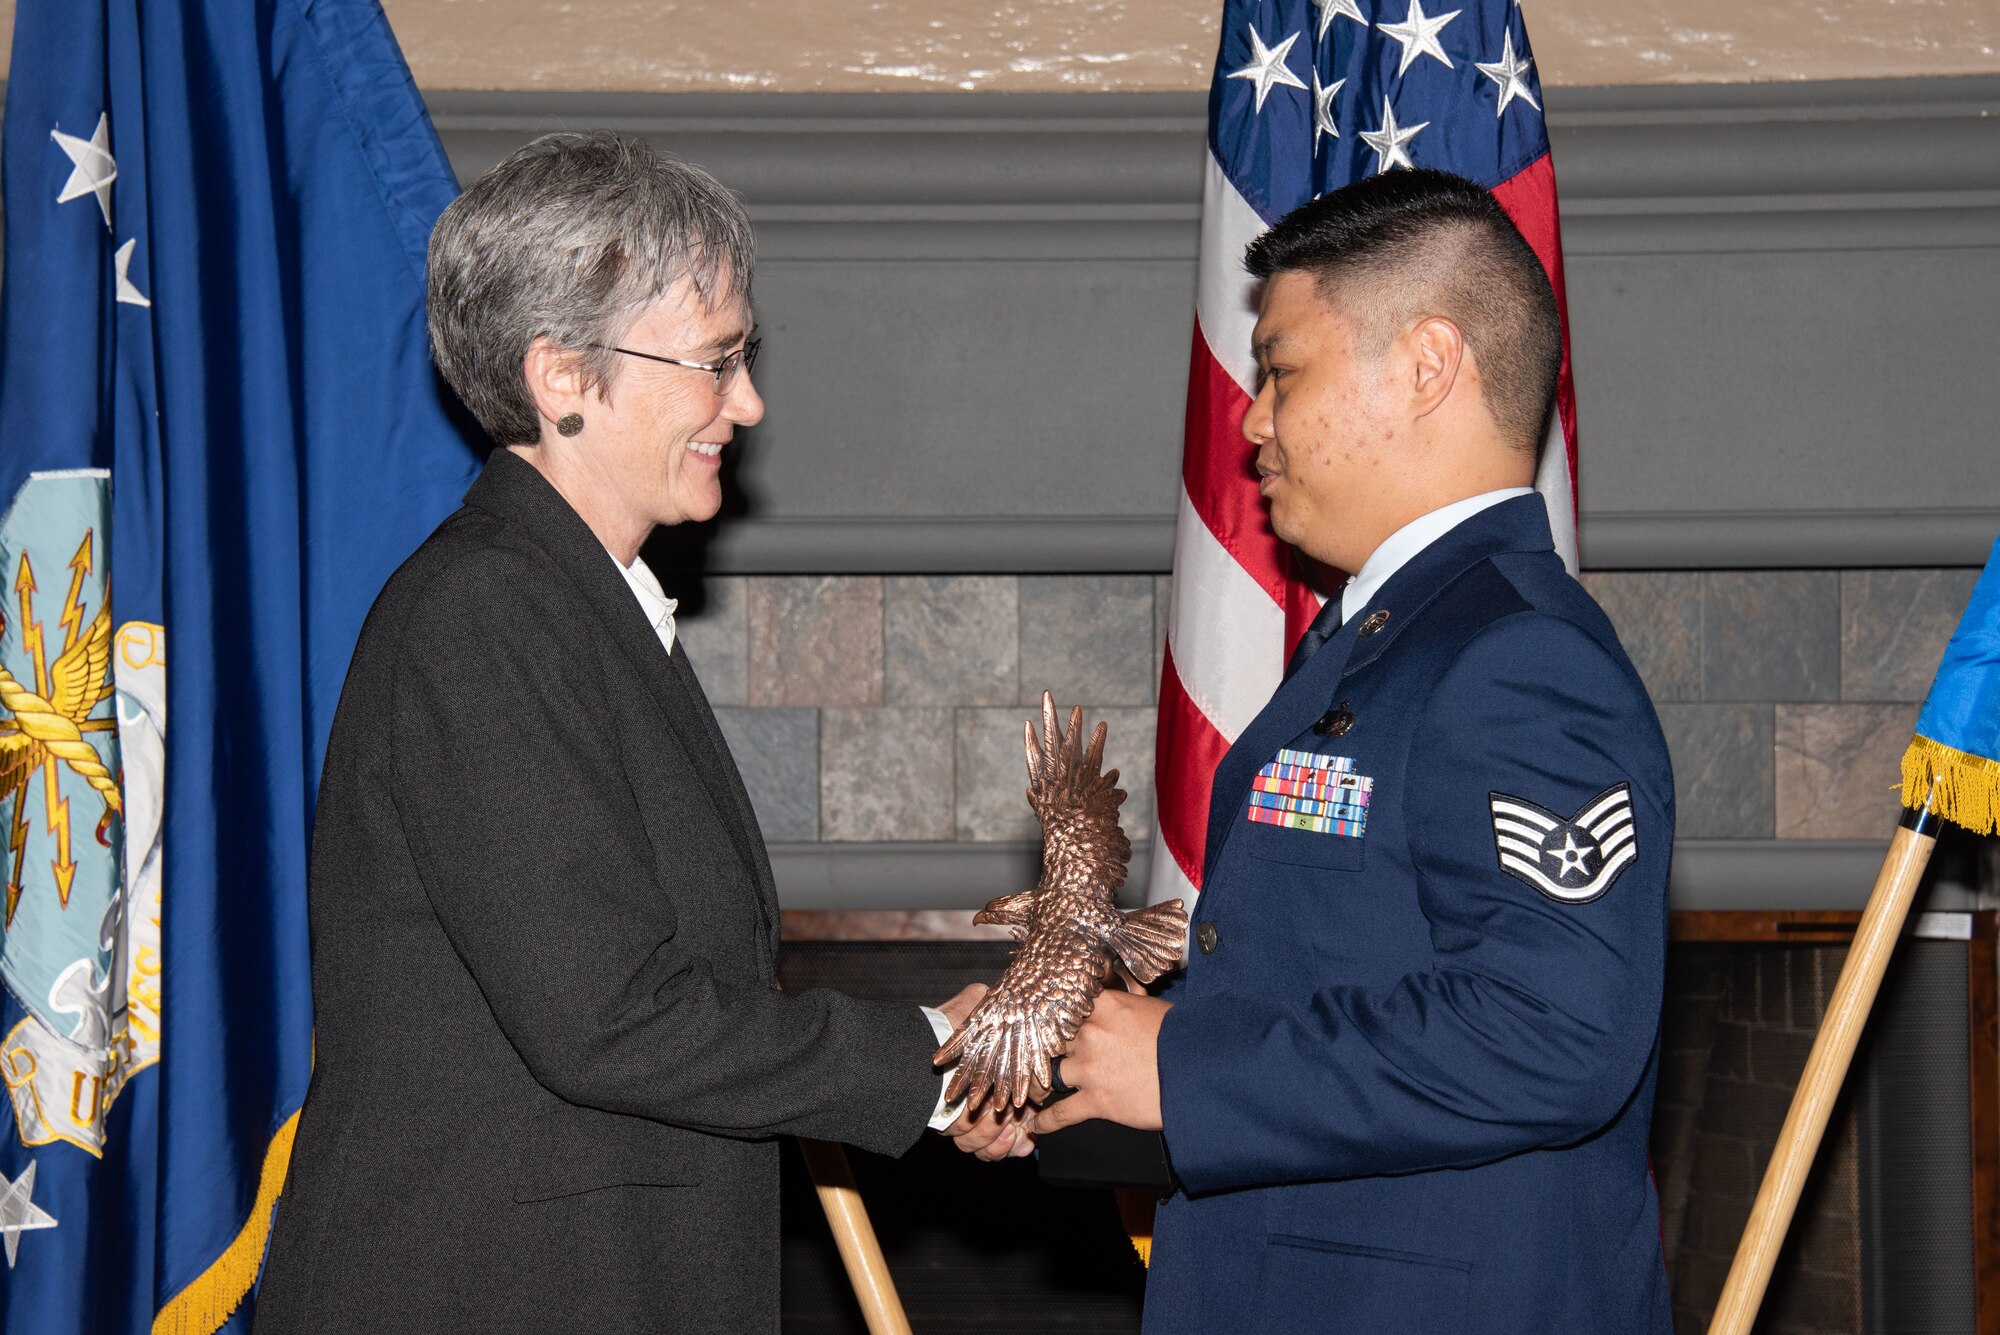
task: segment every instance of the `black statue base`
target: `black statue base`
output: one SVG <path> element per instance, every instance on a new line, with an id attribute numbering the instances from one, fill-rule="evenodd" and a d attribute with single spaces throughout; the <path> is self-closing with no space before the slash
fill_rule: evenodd
<path id="1" fill-rule="evenodd" d="M 1055 1185 L 1139 1189 L 1166 1196 L 1178 1186 L 1170 1163 L 1163 1135 L 1154 1131 L 1140 1131 L 1104 1120 L 1091 1120 L 1037 1137 L 1037 1160 L 1042 1181 Z"/>

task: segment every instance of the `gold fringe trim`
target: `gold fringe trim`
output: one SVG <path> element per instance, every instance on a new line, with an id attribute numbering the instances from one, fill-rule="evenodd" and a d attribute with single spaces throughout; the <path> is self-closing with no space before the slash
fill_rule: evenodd
<path id="1" fill-rule="evenodd" d="M 252 1288 L 260 1271 L 275 1203 L 285 1180 L 300 1113 L 295 1112 L 273 1135 L 262 1167 L 257 1195 L 248 1220 L 233 1241 L 208 1269 L 182 1290 L 155 1316 L 152 1335 L 212 1335 L 232 1316 Z"/>
<path id="2" fill-rule="evenodd" d="M 2000 827 L 2000 761 L 1950 748 L 1922 735 L 1915 736 L 1902 763 L 1902 799 L 1906 808 L 1921 808 L 1926 793 L 1931 793 L 1931 808 L 1939 817 L 1979 834 L 1994 834 Z"/>
<path id="3" fill-rule="evenodd" d="M 1144 1191 L 1121 1189 L 1114 1192 L 1121 1221 L 1143 1266 L 1149 1268 L 1154 1217 L 1157 1204 L 1156 1198 Z"/>

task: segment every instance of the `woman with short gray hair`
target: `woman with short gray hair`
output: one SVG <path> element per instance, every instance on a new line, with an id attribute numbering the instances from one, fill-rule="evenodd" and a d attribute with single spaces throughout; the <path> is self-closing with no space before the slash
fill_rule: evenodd
<path id="1" fill-rule="evenodd" d="M 711 177 L 628 136 L 597 132 L 539 138 L 471 185 L 437 222 L 429 253 L 429 326 L 436 364 L 498 447 L 466 499 L 383 589 L 362 632 L 333 727 L 320 789 L 310 885 L 317 1057 L 259 1299 L 258 1331 L 775 1331 L 778 1311 L 777 1134 L 804 1134 L 898 1155 L 943 1114 L 930 1054 L 982 989 L 964 991 L 939 1011 L 773 987 L 779 915 L 769 865 L 744 788 L 673 624 L 674 605 L 638 552 L 655 526 L 712 519 L 721 505 L 720 456 L 764 410 L 753 383 L 752 236 L 742 205 Z M 994 1157 L 1016 1144 L 1012 1129 L 954 1124 L 963 1146 Z"/>

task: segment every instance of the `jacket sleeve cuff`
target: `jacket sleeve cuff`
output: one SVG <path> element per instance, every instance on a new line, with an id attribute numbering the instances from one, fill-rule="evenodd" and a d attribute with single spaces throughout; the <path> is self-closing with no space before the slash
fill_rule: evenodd
<path id="1" fill-rule="evenodd" d="M 965 1098 L 947 1104 L 945 1094 L 951 1072 L 947 1069 L 939 1075 L 937 1102 L 928 1123 L 929 1130 L 945 1131 L 955 1122 L 964 1109 Z M 919 1007 L 929 1022 L 940 1046 L 951 1038 L 954 1029 L 949 1019 L 938 1009 L 927 1006 Z"/>

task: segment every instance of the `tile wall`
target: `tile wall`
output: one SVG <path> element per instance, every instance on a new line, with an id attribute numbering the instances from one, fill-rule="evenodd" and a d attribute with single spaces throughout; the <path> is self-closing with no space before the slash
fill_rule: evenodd
<path id="1" fill-rule="evenodd" d="M 1977 570 L 1630 572 L 1586 574 L 1584 582 L 1609 613 L 1657 705 L 1676 769 L 1679 835 L 1684 838 L 1885 839 L 1894 823 L 1900 759 L 1943 649 L 1970 597 Z"/>
<path id="2" fill-rule="evenodd" d="M 1020 732 L 1045 689 L 1110 725 L 1108 753 L 1130 790 L 1125 827 L 1137 842 L 1152 830 L 1153 711 L 1171 582 L 1161 575 L 911 577 L 713 577 L 686 595 L 679 632 L 715 706 L 771 842 L 1031 841 L 1037 829 L 1025 802 Z M 1894 819 L 1897 764 L 1942 649 L 1970 595 L 1976 570 L 1613 572 L 1586 574 L 1584 583 L 1606 608 L 1658 706 L 1676 769 L 1682 838 L 1884 839 Z"/>

